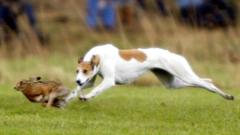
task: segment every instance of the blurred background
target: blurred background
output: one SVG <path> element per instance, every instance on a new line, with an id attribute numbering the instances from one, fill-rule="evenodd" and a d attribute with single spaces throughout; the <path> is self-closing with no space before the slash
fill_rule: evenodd
<path id="1" fill-rule="evenodd" d="M 0 0 L 0 84 L 13 84 L 20 79 L 27 78 L 31 76 L 40 75 L 50 79 L 59 79 L 72 86 L 74 85 L 75 69 L 79 57 L 83 56 L 86 51 L 96 45 L 108 43 L 112 43 L 122 49 L 126 48 L 149 47 L 161 47 L 183 55 L 189 60 L 195 71 L 202 75 L 202 77 L 211 77 L 218 82 L 220 86 L 233 89 L 240 87 L 240 40 L 239 17 L 239 10 L 240 2 L 236 0 Z M 149 85 L 158 84 L 157 80 L 151 75 L 147 75 L 136 81 L 135 85 Z"/>

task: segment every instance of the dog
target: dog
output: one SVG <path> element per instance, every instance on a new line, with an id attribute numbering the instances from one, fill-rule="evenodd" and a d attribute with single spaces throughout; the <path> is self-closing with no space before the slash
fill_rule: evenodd
<path id="1" fill-rule="evenodd" d="M 23 80 L 17 83 L 15 87 L 14 88 L 18 91 L 22 92 L 25 96 L 30 102 L 40 103 L 44 106 L 48 107 L 52 107 L 51 106 L 60 108 L 66 105 L 65 98 L 70 92 L 69 90 L 60 83 L 55 81 L 43 81 L 42 82 L 41 77 L 35 77 L 27 80 Z"/>
<path id="2" fill-rule="evenodd" d="M 108 44 L 104 45 L 95 46 L 87 52 L 83 58 L 79 59 L 76 73 L 77 71 L 76 79 L 77 87 L 66 99 L 67 101 L 76 97 L 79 95 L 80 99 L 85 101 L 93 98 L 110 88 L 116 85 L 121 84 L 127 84 L 132 82 L 147 71 L 152 71 L 160 81 L 168 88 L 199 87 L 209 91 L 220 95 L 224 98 L 228 100 L 233 100 L 234 96 L 227 94 L 213 84 L 211 79 L 200 78 L 199 76 L 195 74 L 188 62 L 183 56 L 176 54 L 164 49 L 157 48 L 135 49 L 125 50 L 121 50 L 114 46 L 115 45 Z M 85 95 L 79 94 L 82 90 L 88 86 L 92 86 L 94 82 L 97 75 L 103 78 L 101 83 L 92 90 L 92 91 Z"/>

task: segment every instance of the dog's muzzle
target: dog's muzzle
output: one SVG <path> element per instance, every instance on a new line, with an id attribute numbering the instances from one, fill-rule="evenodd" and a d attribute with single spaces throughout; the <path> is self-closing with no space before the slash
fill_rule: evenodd
<path id="1" fill-rule="evenodd" d="M 83 83 L 79 80 L 77 80 L 76 83 L 80 86 L 81 86 L 85 83 Z"/>
<path id="2" fill-rule="evenodd" d="M 83 87 L 91 80 L 89 79 L 88 79 L 84 82 L 79 81 L 81 80 L 77 80 L 76 82 L 79 86 Z"/>

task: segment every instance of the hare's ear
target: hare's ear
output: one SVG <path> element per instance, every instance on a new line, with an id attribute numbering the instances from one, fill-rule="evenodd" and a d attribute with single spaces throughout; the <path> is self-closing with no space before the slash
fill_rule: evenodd
<path id="1" fill-rule="evenodd" d="M 99 55 L 93 55 L 91 59 L 91 62 L 90 62 L 92 66 L 96 66 L 99 65 L 100 61 L 100 59 Z"/>
<path id="2" fill-rule="evenodd" d="M 25 82 L 22 81 L 20 81 L 19 84 L 21 85 Z"/>
<path id="3" fill-rule="evenodd" d="M 78 63 L 79 65 L 82 61 L 83 63 L 83 57 L 81 57 L 78 59 Z"/>
<path id="4" fill-rule="evenodd" d="M 20 91 L 22 90 L 18 88 L 22 86 L 24 82 L 23 81 L 19 81 L 21 82 L 18 82 L 16 86 L 14 88 L 15 90 Z"/>
<path id="5" fill-rule="evenodd" d="M 37 77 L 36 78 L 37 81 L 41 80 L 41 77 L 39 76 Z"/>

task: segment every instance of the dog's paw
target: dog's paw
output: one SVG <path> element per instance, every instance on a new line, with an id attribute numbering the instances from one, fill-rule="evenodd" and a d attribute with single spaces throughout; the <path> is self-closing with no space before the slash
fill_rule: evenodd
<path id="1" fill-rule="evenodd" d="M 230 100 L 234 100 L 234 96 L 231 95 L 227 95 L 226 94 L 225 99 Z"/>

